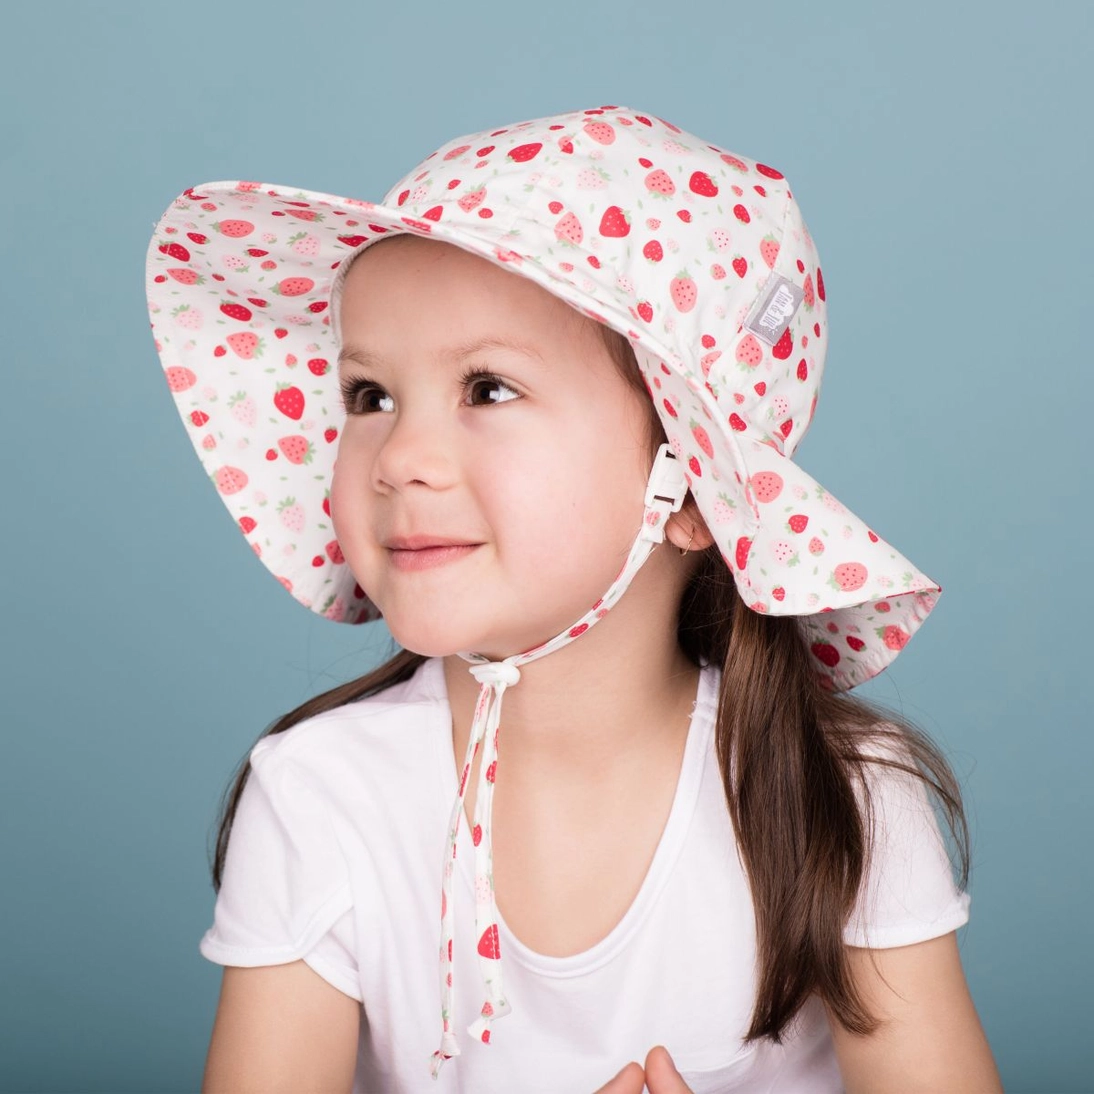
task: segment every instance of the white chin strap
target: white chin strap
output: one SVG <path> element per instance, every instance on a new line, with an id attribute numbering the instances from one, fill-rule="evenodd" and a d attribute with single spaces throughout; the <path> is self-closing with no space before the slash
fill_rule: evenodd
<path id="1" fill-rule="evenodd" d="M 610 612 L 656 545 L 664 541 L 664 526 L 669 515 L 681 508 L 688 487 L 677 458 L 667 444 L 660 445 L 647 486 L 642 527 L 633 544 L 628 559 L 607 592 L 576 624 L 539 646 L 495 663 L 476 653 L 458 654 L 473 665 L 469 671 L 481 683 L 458 793 L 450 815 L 442 878 L 440 970 L 442 1033 L 440 1048 L 431 1056 L 431 1073 L 436 1079 L 445 1060 L 461 1053 L 452 1026 L 454 1013 L 453 956 L 454 925 L 452 887 L 458 829 L 463 815 L 464 798 L 473 760 L 485 738 L 486 746 L 480 769 L 472 836 L 475 849 L 476 937 L 485 998 L 478 1017 L 467 1029 L 472 1037 L 488 1045 L 493 1021 L 512 1010 L 503 990 L 497 912 L 493 887 L 491 825 L 492 799 L 497 766 L 497 747 L 503 692 L 521 681 L 519 666 L 535 660 L 572 642 Z"/>

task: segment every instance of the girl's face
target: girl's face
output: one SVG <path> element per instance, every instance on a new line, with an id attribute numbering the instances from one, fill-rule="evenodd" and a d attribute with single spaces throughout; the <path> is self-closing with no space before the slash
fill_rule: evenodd
<path id="1" fill-rule="evenodd" d="M 499 659 L 539 645 L 579 618 L 604 594 L 621 569 L 641 525 L 645 487 L 652 463 L 645 397 L 624 381 L 590 320 L 534 283 L 452 245 L 402 234 L 369 248 L 354 262 L 345 282 L 340 315 L 343 349 L 339 367 L 348 416 L 340 438 L 330 497 L 335 532 L 350 569 L 384 616 L 399 645 L 429 657 L 470 650 Z M 412 537 L 468 545 L 445 553 L 396 550 L 392 541 Z M 654 568 L 656 550 L 633 584 Z"/>

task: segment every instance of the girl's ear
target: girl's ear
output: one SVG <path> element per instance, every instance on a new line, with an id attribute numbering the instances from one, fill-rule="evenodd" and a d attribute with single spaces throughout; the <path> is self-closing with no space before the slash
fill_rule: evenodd
<path id="1" fill-rule="evenodd" d="M 702 550 L 712 545 L 715 541 L 698 509 L 693 496 L 688 492 L 683 505 L 679 511 L 670 515 L 665 527 L 666 538 L 681 550 L 689 549 L 693 551 Z"/>

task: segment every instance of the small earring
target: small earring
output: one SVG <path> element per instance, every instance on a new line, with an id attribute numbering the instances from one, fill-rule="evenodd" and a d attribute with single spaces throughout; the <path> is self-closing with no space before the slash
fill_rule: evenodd
<path id="1" fill-rule="evenodd" d="M 686 548 L 680 551 L 681 556 L 685 555 L 689 552 L 692 541 L 694 538 L 694 527 L 693 529 Z"/>

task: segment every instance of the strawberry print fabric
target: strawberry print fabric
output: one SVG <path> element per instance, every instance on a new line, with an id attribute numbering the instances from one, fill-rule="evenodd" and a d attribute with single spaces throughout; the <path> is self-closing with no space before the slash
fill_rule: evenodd
<path id="1" fill-rule="evenodd" d="M 297 601 L 332 620 L 359 624 L 379 615 L 346 566 L 331 527 L 326 489 L 344 416 L 334 373 L 338 334 L 330 297 L 337 272 L 347 258 L 389 232 L 411 232 L 451 242 L 524 276 L 629 337 L 673 448 L 686 466 L 689 485 L 744 601 L 754 611 L 797 617 L 822 683 L 836 690 L 853 688 L 889 665 L 931 611 L 942 589 L 791 460 L 815 411 L 827 345 L 826 287 L 817 252 L 787 180 L 778 169 L 703 140 L 652 114 L 609 105 L 508 125 L 448 141 L 400 179 L 378 203 L 254 182 L 215 182 L 185 190 L 157 223 L 147 257 L 147 288 L 154 335 L 170 390 L 203 466 L 254 552 Z M 775 283 L 799 300 L 771 344 L 745 324 Z"/>

